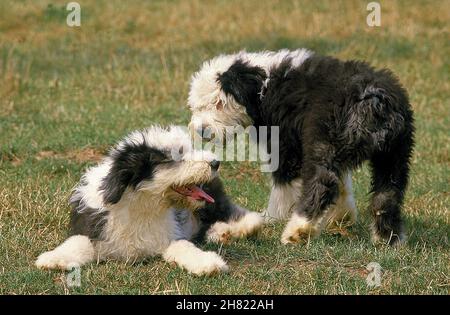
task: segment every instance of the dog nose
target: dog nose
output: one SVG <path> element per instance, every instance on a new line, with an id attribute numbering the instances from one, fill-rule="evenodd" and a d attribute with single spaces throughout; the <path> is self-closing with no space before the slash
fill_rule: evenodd
<path id="1" fill-rule="evenodd" d="M 204 130 L 203 126 L 198 126 L 196 129 L 196 134 L 200 136 L 203 136 L 203 132 Z"/>
<path id="2" fill-rule="evenodd" d="M 217 171 L 220 165 L 220 162 L 216 160 L 214 160 L 209 163 L 212 169 L 212 170 Z"/>

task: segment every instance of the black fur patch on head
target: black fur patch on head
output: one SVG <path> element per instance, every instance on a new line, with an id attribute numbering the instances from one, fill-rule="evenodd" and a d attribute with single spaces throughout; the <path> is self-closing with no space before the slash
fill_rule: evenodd
<path id="1" fill-rule="evenodd" d="M 140 144 L 132 143 L 128 143 L 119 149 L 113 150 L 110 156 L 113 161 L 112 166 L 108 174 L 103 180 L 100 189 L 104 191 L 104 202 L 114 204 L 118 202 L 127 187 L 135 188 L 142 180 L 150 180 L 153 175 L 155 167 L 167 160 L 166 155 L 160 150 L 150 147 L 145 142 Z"/>
<path id="2" fill-rule="evenodd" d="M 221 85 L 223 91 L 228 95 L 232 95 L 238 103 L 246 107 L 248 113 L 252 118 L 256 115 L 258 115 L 258 105 L 260 101 L 259 93 L 262 91 L 263 83 L 267 76 L 265 72 L 262 68 L 256 66 L 252 66 L 242 60 L 238 60 L 233 64 L 232 64 L 228 70 L 218 76 L 218 81 Z"/>

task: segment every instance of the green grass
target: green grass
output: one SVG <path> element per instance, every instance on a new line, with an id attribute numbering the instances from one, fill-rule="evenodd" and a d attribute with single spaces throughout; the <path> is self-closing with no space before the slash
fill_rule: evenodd
<path id="1" fill-rule="evenodd" d="M 0 294 L 50 293 L 141 294 L 159 293 L 228 294 L 448 294 L 450 289 L 449 212 L 449 146 L 450 52 L 449 31 L 450 7 L 448 1 L 382 1 L 382 27 L 367 28 L 365 1 L 170 1 L 81 1 L 82 15 L 80 28 L 68 28 L 65 23 L 65 1 L 1 1 L 0 6 Z M 206 249 L 219 251 L 229 263 L 232 272 L 214 277 L 196 277 L 156 259 L 132 266 L 113 261 L 83 267 L 81 288 L 68 288 L 63 280 L 64 272 L 39 271 L 32 265 L 38 254 L 59 244 L 65 237 L 69 217 L 67 199 L 83 170 L 94 163 L 91 159 L 129 131 L 157 123 L 185 124 L 190 120 L 186 104 L 189 78 L 202 61 L 220 53 L 241 50 L 279 49 L 304 47 L 343 58 L 364 58 L 379 67 L 389 67 L 397 74 L 409 92 L 416 116 L 417 142 L 404 212 L 409 239 L 403 248 L 375 247 L 370 243 L 368 229 L 370 219 L 365 210 L 368 204 L 369 174 L 366 167 L 354 173 L 354 187 L 361 218 L 346 237 L 326 233 L 306 246 L 282 246 L 279 241 L 283 223 L 267 225 L 258 239 L 240 240 L 227 246 L 205 245 Z M 222 173 L 228 191 L 236 202 L 258 212 L 265 207 L 269 190 L 268 179 L 252 164 L 225 163 Z M 381 287 L 373 289 L 366 285 L 366 265 L 378 261 L 384 270 Z"/>

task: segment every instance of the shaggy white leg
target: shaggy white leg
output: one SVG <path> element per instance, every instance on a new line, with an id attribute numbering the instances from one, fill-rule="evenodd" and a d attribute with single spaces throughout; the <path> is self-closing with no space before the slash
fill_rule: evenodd
<path id="1" fill-rule="evenodd" d="M 289 215 L 300 197 L 301 193 L 301 179 L 297 179 L 287 184 L 280 184 L 282 185 L 273 184 L 268 203 L 268 207 L 264 214 L 266 221 L 270 221 L 284 219 L 288 218 Z"/>
<path id="2" fill-rule="evenodd" d="M 211 251 L 205 252 L 198 248 L 192 243 L 186 240 L 179 240 L 177 241 L 172 241 L 171 243 L 164 253 L 163 258 L 168 262 L 173 262 L 185 269 L 189 272 L 198 275 L 210 275 L 216 273 L 228 271 L 228 267 L 223 259 L 216 253 Z"/>
<path id="3" fill-rule="evenodd" d="M 353 194 L 352 187 L 352 183 L 351 172 L 348 172 L 344 177 L 342 183 L 339 188 L 339 197 L 335 205 L 331 206 L 329 212 L 328 219 L 327 219 L 329 227 L 342 225 L 349 226 L 355 223 L 357 218 L 357 210 L 355 200 Z"/>
<path id="4" fill-rule="evenodd" d="M 295 243 L 302 241 L 306 241 L 311 238 L 320 234 L 323 224 L 323 217 L 315 221 L 308 220 L 307 218 L 296 213 L 294 213 L 289 221 L 286 226 L 282 234 L 281 242 L 284 244 Z"/>
<path id="5" fill-rule="evenodd" d="M 225 243 L 229 242 L 233 238 L 239 238 L 252 235 L 258 233 L 262 227 L 263 223 L 263 218 L 260 213 L 254 212 L 245 212 L 247 213 L 235 221 L 226 222 L 217 222 L 210 227 L 206 234 L 206 237 L 209 242 L 221 243 Z"/>
<path id="6" fill-rule="evenodd" d="M 74 266 L 81 266 L 94 260 L 95 255 L 94 248 L 88 237 L 80 235 L 76 235 L 70 237 L 52 251 L 45 252 L 38 257 L 35 264 L 38 268 L 45 269 L 58 269 L 69 270 Z"/>

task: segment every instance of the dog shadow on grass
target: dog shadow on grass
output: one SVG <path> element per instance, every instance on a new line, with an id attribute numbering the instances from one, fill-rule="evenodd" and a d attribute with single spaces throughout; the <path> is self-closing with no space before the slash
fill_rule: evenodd
<path id="1" fill-rule="evenodd" d="M 450 225 L 446 222 L 444 217 L 420 218 L 414 217 L 410 217 L 405 220 L 405 230 L 407 237 L 407 246 L 419 250 L 422 248 L 432 248 L 438 250 L 442 250 L 449 251 L 450 249 L 449 243 L 450 229 Z"/>

